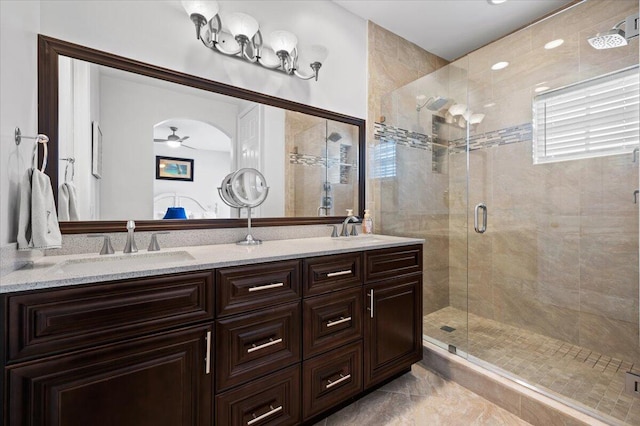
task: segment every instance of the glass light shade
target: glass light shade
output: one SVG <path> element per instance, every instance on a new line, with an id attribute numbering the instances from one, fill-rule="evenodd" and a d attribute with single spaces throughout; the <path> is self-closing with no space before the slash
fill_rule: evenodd
<path id="1" fill-rule="evenodd" d="M 168 141 L 166 142 L 167 146 L 168 146 L 172 148 L 177 148 L 181 146 L 181 142 L 175 141 Z"/>
<path id="2" fill-rule="evenodd" d="M 275 31 L 269 35 L 268 43 L 275 52 L 284 51 L 290 54 L 294 50 L 296 46 L 298 41 L 296 36 L 290 32 L 284 31 Z"/>
<path id="3" fill-rule="evenodd" d="M 470 116 L 469 121 L 470 124 L 477 124 L 481 123 L 485 116 L 485 114 L 479 113 L 475 113 Z"/>
<path id="4" fill-rule="evenodd" d="M 311 63 L 318 62 L 323 64 L 328 56 L 328 49 L 321 45 L 312 45 L 309 50 L 307 57 L 310 59 Z"/>
<path id="5" fill-rule="evenodd" d="M 204 16 L 207 21 L 214 17 L 218 13 L 219 9 L 219 5 L 216 1 L 194 0 L 182 0 L 182 5 L 185 10 L 189 16 L 196 14 Z"/>
<path id="6" fill-rule="evenodd" d="M 232 13 L 226 16 L 225 23 L 231 33 L 234 37 L 241 35 L 246 36 L 249 40 L 256 34 L 259 28 L 259 24 L 254 18 L 249 15 L 239 12 L 235 12 L 237 13 Z"/>
<path id="7" fill-rule="evenodd" d="M 451 115 L 456 116 L 464 114 L 467 110 L 467 106 L 464 104 L 455 104 L 450 107 L 448 111 Z"/>

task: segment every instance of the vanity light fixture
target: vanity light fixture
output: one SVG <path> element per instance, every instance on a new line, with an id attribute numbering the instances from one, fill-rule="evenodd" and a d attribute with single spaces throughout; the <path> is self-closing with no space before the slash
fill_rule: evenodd
<path id="1" fill-rule="evenodd" d="M 275 31 L 267 37 L 268 46 L 264 45 L 258 22 L 248 14 L 236 12 L 225 16 L 225 26 L 238 44 L 238 48 L 230 50 L 224 47 L 220 37 L 223 32 L 223 26 L 219 13 L 219 7 L 217 1 L 195 0 L 182 0 L 183 6 L 196 28 L 196 36 L 207 47 L 228 56 L 239 58 L 266 68 L 280 71 L 304 80 L 315 78 L 317 82 L 319 70 L 327 57 L 328 51 L 324 46 L 316 45 L 312 46 L 306 54 L 312 74 L 305 74 L 298 69 L 299 54 L 297 46 L 297 37 L 292 33 L 285 31 Z M 279 59 L 279 63 L 269 63 L 263 59 L 262 53 L 263 49 L 271 49 Z"/>

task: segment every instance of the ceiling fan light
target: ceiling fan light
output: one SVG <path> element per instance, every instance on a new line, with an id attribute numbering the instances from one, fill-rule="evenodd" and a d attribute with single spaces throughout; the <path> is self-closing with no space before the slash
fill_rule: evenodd
<path id="1" fill-rule="evenodd" d="M 172 141 L 170 140 L 166 142 L 167 146 L 171 147 L 172 148 L 177 148 L 181 146 L 182 145 L 180 141 Z"/>
<path id="2" fill-rule="evenodd" d="M 251 16 L 247 14 L 236 12 L 237 13 L 232 13 L 226 16 L 225 22 L 229 30 L 234 37 L 243 36 L 250 40 L 256 34 L 259 28 L 258 22 Z"/>
<path id="3" fill-rule="evenodd" d="M 296 47 L 298 41 L 296 36 L 288 31 L 275 31 L 270 34 L 268 39 L 270 47 L 276 52 L 286 51 L 290 55 Z"/>

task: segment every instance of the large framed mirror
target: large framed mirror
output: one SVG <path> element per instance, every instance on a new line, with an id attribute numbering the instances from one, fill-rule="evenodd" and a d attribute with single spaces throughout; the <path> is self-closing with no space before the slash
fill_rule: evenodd
<path id="1" fill-rule="evenodd" d="M 365 200 L 365 121 L 360 119 L 243 89 L 152 65 L 45 36 L 38 35 L 39 131 L 50 136 L 47 170 L 59 205 L 60 226 L 63 233 L 115 232 L 124 230 L 127 219 L 136 220 L 136 229 L 145 231 L 237 227 L 245 226 L 244 213 L 227 206 L 218 199 L 217 189 L 225 175 L 246 166 L 256 168 L 264 174 L 270 188 L 269 197 L 255 214 L 254 226 L 269 226 L 335 223 L 349 207 L 362 214 Z M 169 207 L 183 206 L 188 219 L 164 219 Z M 75 192 L 73 209 L 67 207 L 69 182 Z"/>

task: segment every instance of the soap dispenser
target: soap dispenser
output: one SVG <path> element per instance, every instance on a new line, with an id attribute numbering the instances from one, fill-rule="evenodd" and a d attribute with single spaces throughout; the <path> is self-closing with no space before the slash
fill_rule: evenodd
<path id="1" fill-rule="evenodd" d="M 363 234 L 372 234 L 373 232 L 373 219 L 371 218 L 370 211 L 369 209 L 365 209 L 364 212 L 365 212 L 364 217 L 362 224 Z"/>

